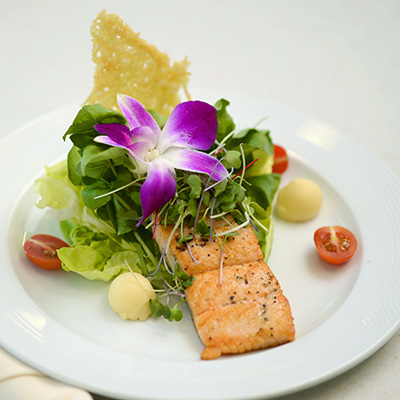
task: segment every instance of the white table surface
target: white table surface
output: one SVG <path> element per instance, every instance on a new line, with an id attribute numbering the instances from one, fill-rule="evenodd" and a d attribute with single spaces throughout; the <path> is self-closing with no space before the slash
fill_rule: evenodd
<path id="1" fill-rule="evenodd" d="M 201 1 L 73 0 L 18 0 L 8 1 L 2 0 L 0 16 L 0 140 L 25 123 L 61 107 L 83 101 L 91 90 L 93 70 L 89 26 L 96 15 L 102 8 L 119 15 L 146 39 L 179 62 L 187 55 L 191 63 L 191 87 L 211 88 L 223 96 L 229 92 L 276 102 L 326 123 L 349 135 L 400 177 L 400 22 L 400 1 L 346 0 L 217 1 L 205 0 Z M 397 399 L 400 395 L 400 334 L 398 333 L 371 358 L 337 378 L 311 389 L 285 397 L 286 400 L 311 399 Z"/>

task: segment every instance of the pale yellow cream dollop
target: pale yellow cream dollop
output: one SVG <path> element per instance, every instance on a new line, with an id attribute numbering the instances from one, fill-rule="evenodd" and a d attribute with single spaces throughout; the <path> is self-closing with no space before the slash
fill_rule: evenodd
<path id="1" fill-rule="evenodd" d="M 114 279 L 109 288 L 108 297 L 109 303 L 114 312 L 118 314 L 122 319 L 137 320 L 145 320 L 150 316 L 151 312 L 149 300 L 157 298 L 150 283 L 147 278 L 140 274 L 128 272 L 120 275 Z"/>
<path id="2" fill-rule="evenodd" d="M 277 197 L 276 210 L 279 217 L 288 221 L 295 222 L 301 222 L 309 220 L 316 216 L 321 209 L 323 198 L 321 190 L 315 182 L 309 179 L 303 178 L 295 178 L 286 186 L 279 191 Z"/>

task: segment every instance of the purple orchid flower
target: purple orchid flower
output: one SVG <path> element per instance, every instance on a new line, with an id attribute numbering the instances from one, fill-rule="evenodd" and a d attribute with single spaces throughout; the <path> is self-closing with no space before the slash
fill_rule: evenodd
<path id="1" fill-rule="evenodd" d="M 95 129 L 102 135 L 95 138 L 96 142 L 127 149 L 129 153 L 136 161 L 138 174 L 148 173 L 140 192 L 143 216 L 137 226 L 141 224 L 147 217 L 174 197 L 176 192 L 176 179 L 175 168 L 197 173 L 204 173 L 209 175 L 217 181 L 225 179 L 228 175 L 227 171 L 217 159 L 210 155 L 196 150 L 208 150 L 215 141 L 218 127 L 217 112 L 213 106 L 201 101 L 190 101 L 182 103 L 176 106 L 162 131 L 151 115 L 140 102 L 126 95 L 118 95 L 117 99 L 122 112 L 128 122 L 128 126 L 116 123 L 95 125 Z"/>

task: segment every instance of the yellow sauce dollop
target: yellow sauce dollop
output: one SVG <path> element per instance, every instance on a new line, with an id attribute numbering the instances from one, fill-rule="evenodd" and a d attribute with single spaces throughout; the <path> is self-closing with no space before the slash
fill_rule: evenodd
<path id="1" fill-rule="evenodd" d="M 114 312 L 118 314 L 122 319 L 137 320 L 145 320 L 150 316 L 151 312 L 149 300 L 157 297 L 148 279 L 142 275 L 137 273 L 126 272 L 114 279 L 109 288 L 108 297 L 109 303 Z"/>
<path id="2" fill-rule="evenodd" d="M 277 197 L 276 210 L 279 217 L 285 220 L 293 222 L 301 222 L 309 220 L 316 216 L 321 209 L 323 198 L 321 190 L 315 182 L 309 179 L 303 178 L 295 178 L 286 186 L 279 191 Z"/>

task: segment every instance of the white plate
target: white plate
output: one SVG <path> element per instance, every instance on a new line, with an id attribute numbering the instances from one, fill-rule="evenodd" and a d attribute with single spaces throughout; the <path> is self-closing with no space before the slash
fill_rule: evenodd
<path id="1" fill-rule="evenodd" d="M 277 276 L 292 307 L 298 337 L 294 342 L 272 349 L 225 357 L 210 362 L 200 361 L 201 345 L 187 311 L 183 322 L 173 323 L 154 318 L 146 322 L 123 322 L 111 311 L 107 303 L 107 283 L 91 282 L 76 275 L 62 271 L 44 271 L 32 266 L 25 257 L 22 249 L 23 233 L 58 233 L 57 225 L 34 208 L 33 179 L 43 172 L 43 166 L 64 157 L 71 146 L 60 139 L 78 110 L 73 107 L 51 114 L 21 129 L 0 143 L 0 157 L 3 167 L 2 179 L 0 251 L 1 263 L 0 298 L 0 344 L 20 359 L 53 377 L 98 393 L 124 399 L 247 399 L 266 398 L 286 394 L 318 384 L 343 372 L 364 360 L 386 342 L 400 326 L 400 261 L 398 247 L 400 242 L 399 183 L 381 164 L 341 133 L 313 120 L 271 104 L 242 98 L 233 98 L 230 111 L 240 127 L 252 126 L 263 117 L 269 117 L 261 126 L 271 129 L 273 139 L 290 150 L 290 167 L 284 175 L 282 184 L 298 176 L 311 178 L 319 184 L 324 194 L 324 205 L 319 215 L 309 222 L 297 224 L 286 223 L 275 217 L 275 241 L 269 264 Z M 354 258 L 343 267 L 331 267 L 320 260 L 314 248 L 313 233 L 320 225 L 342 225 L 351 229 L 358 238 L 359 246 Z"/>

